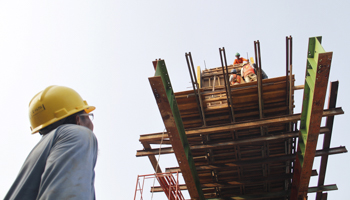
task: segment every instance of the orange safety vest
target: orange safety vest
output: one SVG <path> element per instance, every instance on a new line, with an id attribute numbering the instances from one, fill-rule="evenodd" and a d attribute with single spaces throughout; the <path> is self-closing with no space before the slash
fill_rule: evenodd
<path id="1" fill-rule="evenodd" d="M 248 64 L 244 66 L 243 72 L 243 76 L 245 77 L 252 73 L 255 74 L 254 69 L 249 65 L 251 64 Z"/>
<path id="2" fill-rule="evenodd" d="M 248 60 L 242 57 L 241 56 L 238 60 L 237 58 L 235 59 L 233 64 L 239 64 L 244 62 L 242 61 L 248 61 Z"/>
<path id="3" fill-rule="evenodd" d="M 240 76 L 236 74 L 232 74 L 233 77 L 231 81 L 231 85 L 234 85 L 236 83 L 241 83 L 241 77 Z"/>

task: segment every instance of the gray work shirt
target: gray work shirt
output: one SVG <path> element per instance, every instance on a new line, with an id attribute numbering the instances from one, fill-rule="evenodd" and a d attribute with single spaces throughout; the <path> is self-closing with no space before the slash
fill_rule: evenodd
<path id="1" fill-rule="evenodd" d="M 59 126 L 58 128 L 43 136 L 39 142 L 31 152 L 25 161 L 16 179 L 4 199 L 7 200 L 53 200 L 58 199 L 91 200 L 95 199 L 95 194 L 94 183 L 95 175 L 94 168 L 96 163 L 98 147 L 97 140 L 93 132 L 89 129 L 83 126 L 68 124 Z"/>

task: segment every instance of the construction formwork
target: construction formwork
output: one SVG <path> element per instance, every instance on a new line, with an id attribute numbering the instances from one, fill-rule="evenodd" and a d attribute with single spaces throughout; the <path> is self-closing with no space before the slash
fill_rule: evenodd
<path id="1" fill-rule="evenodd" d="M 155 60 L 153 65 L 156 72 L 154 77 L 148 78 L 166 129 L 166 133 L 155 133 L 140 136 L 140 141 L 145 149 L 137 151 L 137 156 L 148 156 L 156 173 L 162 172 L 154 155 L 174 153 L 178 162 L 178 166 L 166 168 L 172 172 L 181 172 L 186 184 L 178 187 L 188 191 L 192 199 L 305 199 L 310 192 L 317 192 L 316 199 L 326 199 L 328 194 L 324 191 L 337 190 L 336 185 L 324 185 L 324 180 L 328 155 L 347 152 L 345 147 L 330 148 L 330 141 L 334 117 L 344 113 L 342 108 L 337 108 L 335 103 L 337 95 L 338 82 L 331 82 L 328 109 L 323 110 L 332 54 L 324 51 L 321 45 L 321 37 L 310 38 L 309 43 L 305 84 L 300 86 L 294 86 L 295 79 L 292 70 L 292 37 L 286 37 L 286 76 L 262 79 L 262 71 L 260 61 L 260 45 L 259 41 L 254 42 L 256 69 L 258 81 L 230 86 L 228 79 L 230 70 L 234 68 L 239 71 L 242 65 L 227 65 L 224 47 L 219 49 L 222 66 L 195 73 L 191 53 L 185 53 L 192 84 L 193 90 L 174 93 L 171 84 L 164 60 Z M 298 114 L 293 113 L 294 103 L 294 90 L 304 89 L 303 112 Z M 318 156 L 322 157 L 319 171 L 312 169 L 313 158 Z M 318 187 L 309 187 L 310 176 L 319 176 Z M 323 149 L 316 150 L 317 139 L 320 134 L 324 135 Z M 153 150 L 151 144 L 172 144 L 172 146 Z M 320 126 L 322 117 L 327 117 L 326 126 Z M 162 191 L 161 187 L 155 187 L 153 191 Z"/>

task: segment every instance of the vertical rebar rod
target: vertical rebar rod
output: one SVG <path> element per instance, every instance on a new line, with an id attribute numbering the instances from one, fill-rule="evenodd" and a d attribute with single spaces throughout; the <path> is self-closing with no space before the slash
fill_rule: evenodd
<path id="1" fill-rule="evenodd" d="M 225 86 L 227 101 L 228 107 L 230 111 L 231 121 L 231 122 L 235 122 L 233 107 L 232 102 L 231 93 L 231 89 L 227 75 L 225 72 L 225 67 L 227 72 L 227 65 L 225 51 L 224 46 L 223 48 L 219 48 L 220 57 L 222 68 L 223 75 Z M 224 66 L 223 55 L 222 57 L 222 52 L 223 52 L 225 60 L 226 65 Z"/>
<path id="2" fill-rule="evenodd" d="M 228 68 L 225 49 L 224 47 L 222 48 L 223 50 L 224 59 L 226 71 L 226 80 L 228 84 L 229 97 L 230 101 L 229 104 L 230 102 L 231 111 L 233 122 L 235 121 L 234 112 L 233 105 L 232 101 L 231 88 L 229 81 L 229 77 Z"/>
<path id="3" fill-rule="evenodd" d="M 206 121 L 205 116 L 204 109 L 203 105 L 200 91 L 199 86 L 199 85 L 196 78 L 195 77 L 195 71 L 192 58 L 191 52 L 189 52 L 190 61 L 191 61 L 192 70 L 194 78 L 197 91 L 197 93 L 198 97 L 201 110 L 202 119 L 203 123 L 203 126 L 206 126 Z"/>
<path id="4" fill-rule="evenodd" d="M 290 80 L 289 83 L 289 114 L 293 114 L 293 106 L 292 108 L 293 100 L 293 92 L 292 75 L 293 77 L 292 70 L 292 38 L 290 35 L 289 40 L 290 41 L 289 44 L 290 49 L 289 52 L 289 70 L 290 74 L 289 79 Z"/>
<path id="5" fill-rule="evenodd" d="M 203 124 L 203 126 L 206 126 L 206 123 L 204 111 L 202 103 L 202 101 L 198 84 L 197 80 L 194 77 L 195 72 L 194 70 L 193 63 L 192 59 L 191 52 L 187 53 L 185 53 L 186 60 L 187 62 L 188 68 L 190 75 L 193 88 L 196 99 L 197 104 L 199 112 L 199 114 Z"/>
<path id="6" fill-rule="evenodd" d="M 287 35 L 286 38 L 286 81 L 288 80 L 287 78 L 289 74 L 289 39 Z M 288 85 L 287 88 L 288 90 Z"/>

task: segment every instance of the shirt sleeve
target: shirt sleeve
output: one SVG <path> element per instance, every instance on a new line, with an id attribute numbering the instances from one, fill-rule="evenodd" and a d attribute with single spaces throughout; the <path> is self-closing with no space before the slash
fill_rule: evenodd
<path id="1" fill-rule="evenodd" d="M 59 127 L 56 132 L 56 135 L 53 146 L 47 159 L 45 169 L 42 175 L 42 178 L 37 199 L 40 200 L 48 199 L 52 200 L 59 199 L 71 199 L 82 200 L 80 199 L 88 200 L 95 199 L 94 184 L 95 173 L 94 168 L 96 163 L 98 146 L 97 145 L 97 140 L 93 132 L 89 129 L 85 127 L 76 125 L 68 125 Z"/>

